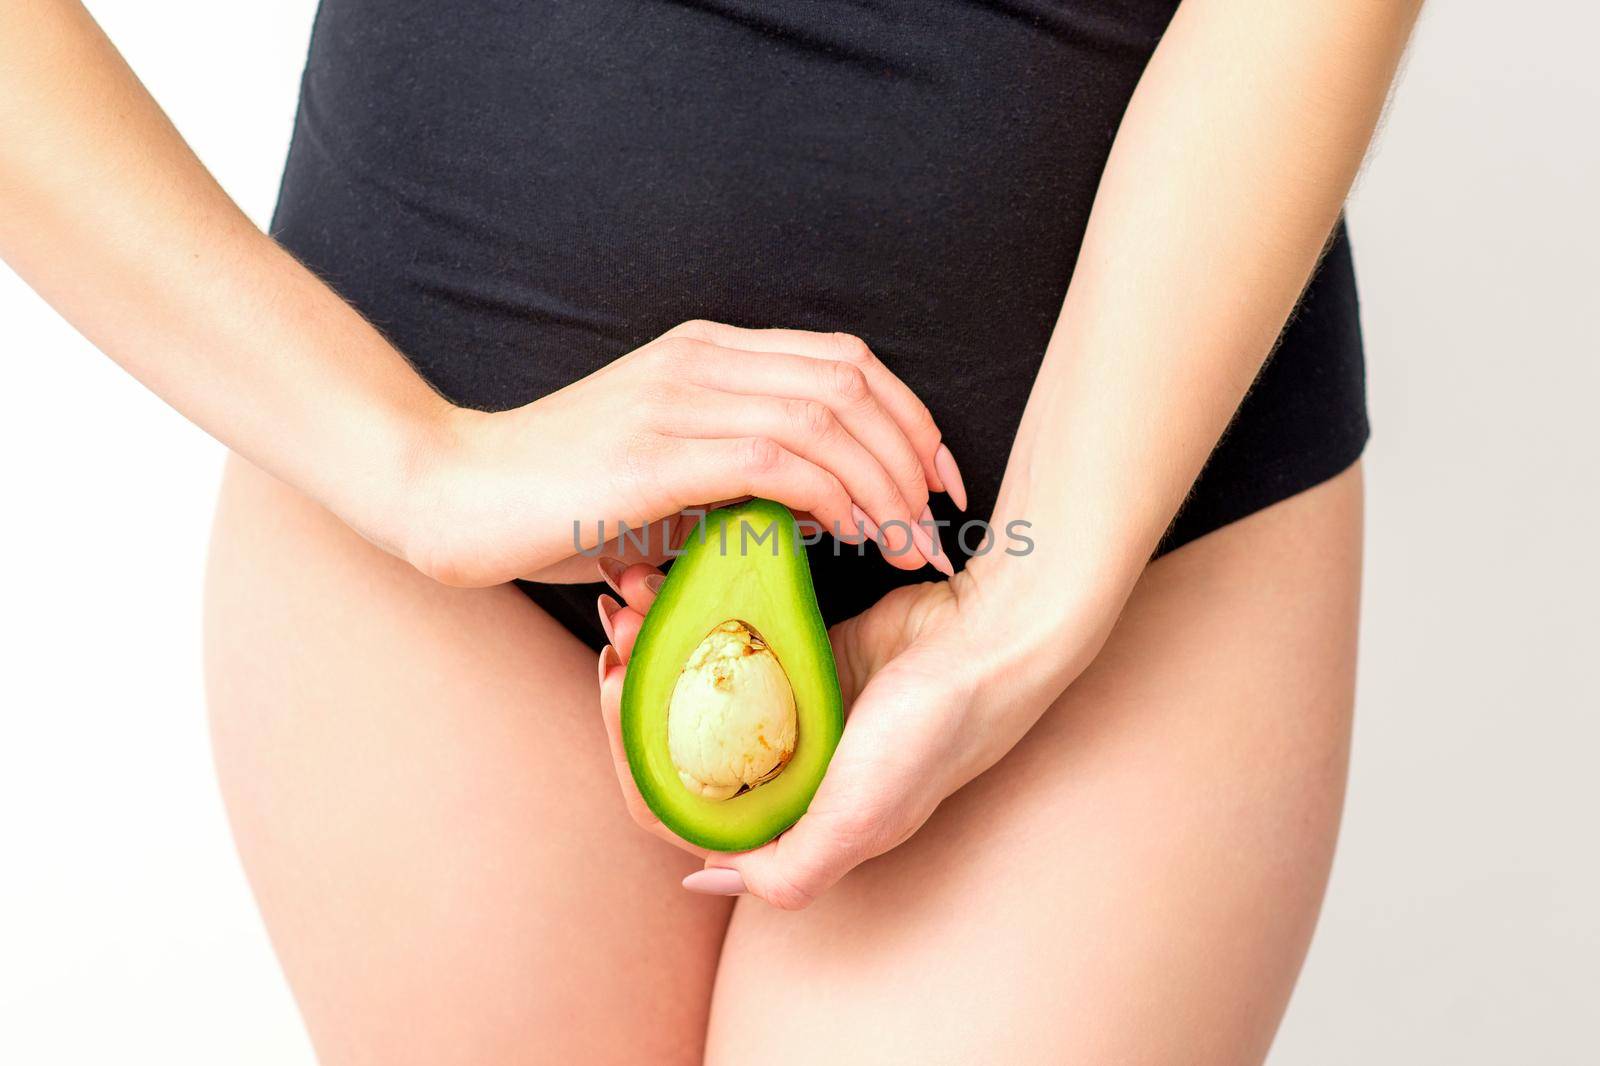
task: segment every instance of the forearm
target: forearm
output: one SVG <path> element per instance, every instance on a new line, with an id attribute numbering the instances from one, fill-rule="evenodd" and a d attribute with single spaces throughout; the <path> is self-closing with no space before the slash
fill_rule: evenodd
<path id="1" fill-rule="evenodd" d="M 1029 642 L 1052 642 L 1081 592 L 1114 616 L 1266 357 L 1316 263 L 1366 151 L 1416 14 L 1419 0 L 1304 0 L 1185 0 L 1133 96 L 1102 179 L 1074 277 L 1020 427 L 994 516 L 995 528 L 1024 519 L 1037 548 L 1026 558 L 993 553 L 976 566 L 1000 601 L 1041 589 L 1054 590 L 1062 609 L 1023 612 L 1038 630 Z"/>
<path id="2" fill-rule="evenodd" d="M 0 256 L 96 345 L 202 428 L 263 467 L 301 488 L 379 541 L 397 538 L 395 511 L 419 450 L 448 407 L 367 322 L 250 223 L 209 175 L 81 6 L 56 0 L 0 4 Z"/>

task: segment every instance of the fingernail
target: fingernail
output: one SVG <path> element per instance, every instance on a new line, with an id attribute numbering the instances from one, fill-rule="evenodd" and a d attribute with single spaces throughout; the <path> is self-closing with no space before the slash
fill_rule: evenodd
<path id="1" fill-rule="evenodd" d="M 621 608 L 621 604 L 608 595 L 602 594 L 598 597 L 597 608 L 600 618 L 601 624 L 609 644 L 615 644 L 615 637 L 612 625 L 612 616 Z"/>
<path id="2" fill-rule="evenodd" d="M 665 575 L 658 573 L 654 573 L 645 577 L 644 582 L 645 587 L 653 594 L 658 593 L 665 581 Z"/>
<path id="3" fill-rule="evenodd" d="M 968 498 L 962 477 L 953 455 L 945 444 L 941 443 L 935 454 L 934 461 L 935 469 L 944 485 L 946 492 L 960 511 L 965 512 L 967 508 Z"/>
<path id="4" fill-rule="evenodd" d="M 600 573 L 603 579 L 619 596 L 623 595 L 620 585 L 622 575 L 626 569 L 626 564 L 619 559 L 607 556 L 600 556 L 597 562 Z"/>
<path id="5" fill-rule="evenodd" d="M 598 677 L 599 683 L 603 687 L 607 673 L 611 667 L 617 665 L 620 661 L 614 648 L 608 644 L 603 648 L 598 661 Z"/>
<path id="6" fill-rule="evenodd" d="M 922 536 L 917 543 L 919 549 L 932 566 L 947 577 L 954 577 L 953 566 L 948 556 L 943 552 L 938 530 L 930 509 L 925 506 L 918 524 L 913 529 Z"/>
<path id="7" fill-rule="evenodd" d="M 918 524 L 912 524 L 910 528 L 910 536 L 914 546 L 925 562 L 933 562 L 934 545 L 927 531 Z"/>
<path id="8" fill-rule="evenodd" d="M 743 878 L 737 870 L 725 868 L 707 868 L 690 874 L 682 880 L 682 886 L 689 891 L 702 894 L 725 896 L 739 895 L 747 892 Z"/>
<path id="9" fill-rule="evenodd" d="M 877 540 L 879 533 L 878 528 L 862 510 L 859 506 L 852 503 L 851 508 L 852 518 L 862 535 L 873 540 Z"/>

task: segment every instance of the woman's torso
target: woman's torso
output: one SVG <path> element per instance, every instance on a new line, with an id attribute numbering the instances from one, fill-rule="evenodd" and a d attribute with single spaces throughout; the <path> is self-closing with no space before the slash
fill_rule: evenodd
<path id="1" fill-rule="evenodd" d="M 1128 99 L 1176 4 L 1164 0 L 1030 2 L 767 0 L 406 3 L 324 0 L 315 29 L 274 234 L 371 319 L 453 401 L 489 409 L 517 406 L 584 376 L 687 318 L 858 333 L 929 404 L 966 473 L 976 515 L 991 506 L 1020 415 L 1071 275 L 1100 174 Z M 1234 426 L 1255 450 L 1306 447 L 1290 423 L 1301 387 L 1322 378 L 1313 406 L 1337 416 L 1346 436 L 1365 438 L 1353 289 L 1341 240 L 1306 303 L 1317 324 L 1306 341 L 1291 335 Z M 1220 489 L 1271 458 L 1246 451 Z M 853 601 L 899 578 L 882 566 Z"/>

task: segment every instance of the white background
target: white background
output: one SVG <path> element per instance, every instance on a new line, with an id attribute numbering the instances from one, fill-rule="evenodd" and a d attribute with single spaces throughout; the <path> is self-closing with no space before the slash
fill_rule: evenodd
<path id="1" fill-rule="evenodd" d="M 1599 686 L 1596 680 L 1600 331 L 1596 325 L 1600 88 L 1589 53 L 1600 24 L 1589 5 L 1437 3 L 1428 13 L 1380 146 L 1349 211 L 1368 337 L 1375 438 L 1368 454 L 1370 540 L 1358 725 L 1348 816 L 1324 919 L 1271 1064 L 1600 1063 L 1593 1011 L 1600 999 Z M 312 1057 L 233 854 L 208 759 L 199 662 L 200 573 L 222 450 L 109 364 L 0 266 L 0 363 L 7 401 L 0 428 L 5 484 L 0 556 L 5 565 L 0 717 L 0 1063 L 308 1064 Z M 260 224 L 271 212 L 314 4 L 102 1 L 90 6 L 214 173 Z"/>

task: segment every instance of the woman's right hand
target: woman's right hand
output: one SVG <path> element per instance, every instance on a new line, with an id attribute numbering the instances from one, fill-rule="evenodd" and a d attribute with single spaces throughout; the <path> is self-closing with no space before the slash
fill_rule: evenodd
<path id="1" fill-rule="evenodd" d="M 402 539 L 406 557 L 423 572 L 452 585 L 489 585 L 524 576 L 546 581 L 593 580 L 594 560 L 576 553 L 600 544 L 599 525 L 666 528 L 685 510 L 749 496 L 770 498 L 812 516 L 826 529 L 850 536 L 873 535 L 893 565 L 912 570 L 927 564 L 951 572 L 926 512 L 929 490 L 949 492 L 965 506 L 959 474 L 929 410 L 861 341 L 846 334 L 774 329 L 756 330 L 700 321 L 686 323 L 571 385 L 519 409 L 491 414 L 455 408 L 419 465 Z"/>
<path id="2" fill-rule="evenodd" d="M 485 585 L 520 577 L 590 579 L 592 566 L 558 565 L 596 542 L 598 521 L 644 526 L 705 504 L 748 495 L 768 496 L 842 531 L 857 529 L 856 509 L 884 533 L 885 553 L 900 567 L 948 566 L 921 520 L 929 489 L 948 489 L 961 501 L 958 475 L 927 408 L 859 340 L 839 334 L 743 329 L 703 322 L 686 323 L 579 382 L 517 410 L 491 414 L 454 408 L 432 390 L 380 334 L 324 283 L 257 229 L 207 173 L 81 4 L 0 5 L 0 255 L 85 335 L 179 411 L 255 464 L 329 508 L 365 537 L 447 583 Z"/>

